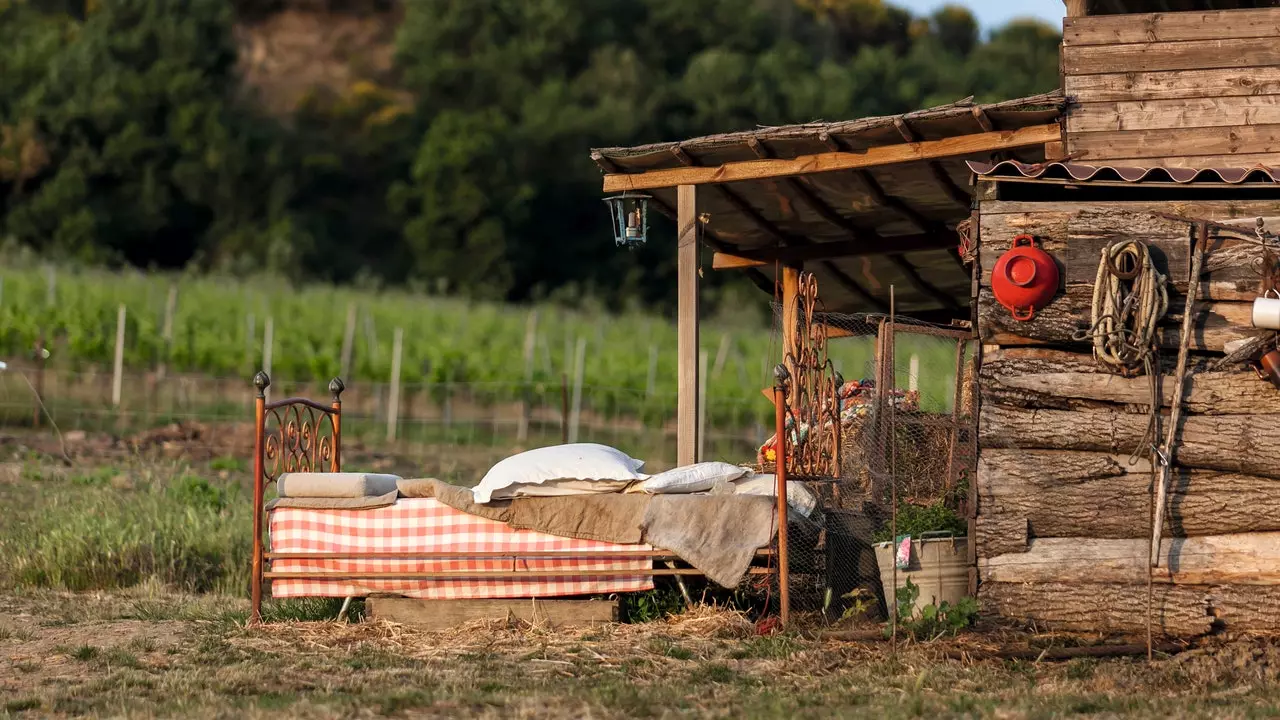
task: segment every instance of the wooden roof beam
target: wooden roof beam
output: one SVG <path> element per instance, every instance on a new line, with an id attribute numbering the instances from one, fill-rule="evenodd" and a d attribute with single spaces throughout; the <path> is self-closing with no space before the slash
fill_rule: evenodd
<path id="1" fill-rule="evenodd" d="M 952 244 L 935 235 L 883 236 L 881 242 L 873 243 L 861 240 L 843 241 L 784 247 L 774 246 L 735 250 L 718 253 L 713 257 L 713 269 L 730 269 L 771 265 L 776 262 L 789 263 L 798 263 L 815 260 L 876 255 L 898 254 L 906 252 L 952 249 Z"/>
<path id="2" fill-rule="evenodd" d="M 966 208 L 971 206 L 971 195 L 950 176 L 940 162 L 935 160 L 928 163 L 928 167 L 935 178 L 952 200 Z M 919 136 L 903 117 L 894 117 L 894 126 L 907 143 L 920 143 Z M 984 126 L 985 134 L 995 134 Z M 975 120 L 979 115 L 975 113 Z M 981 111 L 977 107 L 973 109 Z M 987 124 L 991 124 L 988 119 Z"/>
<path id="3" fill-rule="evenodd" d="M 813 210 L 827 222 L 843 229 L 855 237 L 862 236 L 866 237 L 868 244 L 883 245 L 884 238 L 877 233 L 860 227 L 837 212 L 811 189 L 794 177 L 784 178 L 784 183 L 789 187 Z M 958 303 L 946 293 L 927 282 L 907 259 L 900 254 L 890 254 L 888 259 L 902 270 L 916 289 L 940 302 L 943 306 L 952 309 L 959 309 Z M 767 156 L 769 150 L 757 141 L 747 143 L 759 158 Z M 840 273 L 833 264 L 827 263 L 831 272 Z M 902 119 L 896 118 L 895 125 Z"/>
<path id="4" fill-rule="evenodd" d="M 717 252 L 738 252 L 736 246 L 718 239 L 711 229 L 704 227 L 703 238 L 707 245 Z M 747 276 L 756 286 L 769 293 L 774 293 L 774 282 L 765 274 L 755 268 L 747 268 Z M 613 161 L 598 152 L 592 152 L 591 157 L 598 166 L 607 173 L 612 172 L 618 172 L 619 168 Z M 654 195 L 650 200 L 654 207 L 674 221 L 678 218 L 677 210 Z"/>
<path id="5" fill-rule="evenodd" d="M 761 215 L 758 211 L 731 189 L 722 185 L 712 185 L 726 201 L 763 231 L 785 246 L 814 245 L 813 241 L 808 238 L 789 234 Z M 837 282 L 869 303 L 882 310 L 887 308 L 887 304 L 867 291 L 862 286 L 832 263 L 821 263 Z M 698 162 L 680 147 L 672 147 L 672 153 L 680 163 L 691 169 L 698 169 Z"/>
<path id="6" fill-rule="evenodd" d="M 977 154 L 988 154 L 999 150 L 1038 145 L 1061 139 L 1061 130 L 1057 122 L 1013 130 L 974 134 L 935 140 L 872 147 L 858 152 L 835 152 L 801 156 L 791 159 L 761 159 L 726 163 L 712 167 L 691 166 L 653 170 L 641 173 L 607 173 L 603 180 L 603 192 L 635 191 L 684 185 L 716 184 L 846 170 Z M 965 197 L 968 207 L 968 193 L 961 190 Z"/>

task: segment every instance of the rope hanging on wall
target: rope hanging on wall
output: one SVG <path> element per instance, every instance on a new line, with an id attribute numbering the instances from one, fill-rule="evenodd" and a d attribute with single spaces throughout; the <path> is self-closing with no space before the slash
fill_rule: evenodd
<path id="1" fill-rule="evenodd" d="M 1092 300 L 1090 330 L 1075 335 L 1077 340 L 1092 339 L 1094 359 L 1120 374 L 1133 375 L 1142 367 L 1150 373 L 1150 360 L 1154 351 L 1154 338 L 1156 326 L 1168 310 L 1167 278 L 1155 268 L 1147 245 L 1137 240 L 1115 242 L 1102 250 Z"/>

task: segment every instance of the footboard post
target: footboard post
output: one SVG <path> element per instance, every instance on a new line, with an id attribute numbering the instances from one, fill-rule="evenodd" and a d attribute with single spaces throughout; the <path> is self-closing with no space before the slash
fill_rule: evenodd
<path id="1" fill-rule="evenodd" d="M 777 442 L 775 455 L 776 503 L 778 551 L 777 555 L 780 610 L 780 621 L 784 629 L 789 623 L 789 558 L 788 535 L 787 471 L 786 386 L 790 374 L 784 364 L 780 364 L 774 368 L 776 382 L 774 390 L 775 417 Z"/>
<path id="2" fill-rule="evenodd" d="M 330 471 L 335 473 L 341 471 L 341 435 L 340 431 L 341 415 L 341 393 L 345 390 L 345 386 L 340 377 L 334 377 L 330 382 L 328 387 L 332 396 L 331 408 L 332 408 L 331 420 L 333 432 L 333 448 Z"/>
<path id="3" fill-rule="evenodd" d="M 251 579 L 251 608 L 249 624 L 258 624 L 261 619 L 262 584 L 263 580 L 263 553 L 262 528 L 264 517 L 264 494 L 265 490 L 264 445 L 266 390 L 270 383 L 269 376 L 261 371 L 254 376 L 254 384 L 257 390 L 255 401 L 255 427 L 253 469 L 254 474 L 253 521 L 253 537 Z"/>

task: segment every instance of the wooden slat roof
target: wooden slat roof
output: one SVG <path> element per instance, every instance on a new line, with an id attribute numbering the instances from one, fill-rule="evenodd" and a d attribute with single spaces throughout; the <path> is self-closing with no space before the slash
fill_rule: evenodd
<path id="1" fill-rule="evenodd" d="M 826 307 L 833 312 L 886 311 L 890 285 L 894 285 L 898 309 L 907 313 L 967 317 L 971 278 L 956 254 L 955 226 L 971 216 L 971 173 L 965 161 L 1020 160 L 1033 163 L 1045 160 L 1043 144 L 1006 152 L 1002 158 L 980 153 L 823 173 L 715 184 L 699 188 L 698 211 L 710 214 L 705 236 L 714 249 L 731 252 L 857 240 L 874 246 L 876 253 L 805 263 L 817 276 Z M 969 100 L 899 115 L 773 127 L 625 148 L 594 149 L 592 159 L 607 173 L 637 173 L 693 166 L 711 166 L 769 158 L 787 159 L 832 152 L 858 152 L 868 148 L 1027 128 L 1058 122 L 1065 100 L 1058 91 L 984 106 Z M 912 247 L 925 235 L 938 239 L 933 249 L 894 253 L 893 238 L 913 238 Z M 650 190 L 659 209 L 670 213 L 676 207 L 676 188 Z M 773 268 L 752 270 L 759 285 L 772 291 Z"/>

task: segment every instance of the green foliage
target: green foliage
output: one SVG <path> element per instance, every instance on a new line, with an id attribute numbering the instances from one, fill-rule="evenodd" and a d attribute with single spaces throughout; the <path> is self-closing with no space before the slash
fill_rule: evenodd
<path id="1" fill-rule="evenodd" d="M 930 603 L 917 610 L 915 606 L 920 588 L 908 577 L 905 586 L 898 588 L 896 595 L 896 622 L 899 629 L 916 639 L 929 640 L 945 635 L 954 635 L 971 625 L 977 616 L 979 607 L 976 599 L 966 596 L 953 605 L 948 601 L 937 604 Z M 885 627 L 886 634 L 891 633 L 891 627 Z"/>
<path id="2" fill-rule="evenodd" d="M 926 532 L 950 533 L 958 537 L 964 537 L 967 532 L 967 522 L 940 499 L 928 505 L 918 505 L 905 502 L 899 502 L 896 528 L 898 536 L 909 535 L 918 540 Z M 893 541 L 890 527 L 886 526 L 879 529 L 872 538 L 876 542 Z"/>
<path id="3" fill-rule="evenodd" d="M 239 75 L 235 23 L 253 24 L 285 5 L 205 0 L 68 0 L 40 3 L 0 1 L 0 234 L 50 256 L 134 266 L 215 270 L 242 275 L 264 270 L 287 278 L 439 289 L 470 297 L 513 300 L 598 297 L 617 309 L 628 301 L 673 306 L 675 258 L 667 242 L 620 254 L 609 241 L 607 214 L 599 202 L 599 173 L 587 148 L 643 143 L 776 124 L 902 112 L 971 95 L 984 102 L 1044 91 L 1057 85 L 1058 32 L 1042 24 L 1019 21 L 982 38 L 970 13 L 953 6 L 921 18 L 881 0 L 491 0 L 416 0 L 374 21 L 397 22 L 392 66 L 376 71 L 361 56 L 386 54 L 387 47 L 349 49 L 350 84 L 313 89 L 284 117 L 266 117 Z M 711 292 L 735 280 L 733 274 L 709 274 L 704 281 Z M 654 235 L 670 235 L 671 226 L 658 217 Z"/>

